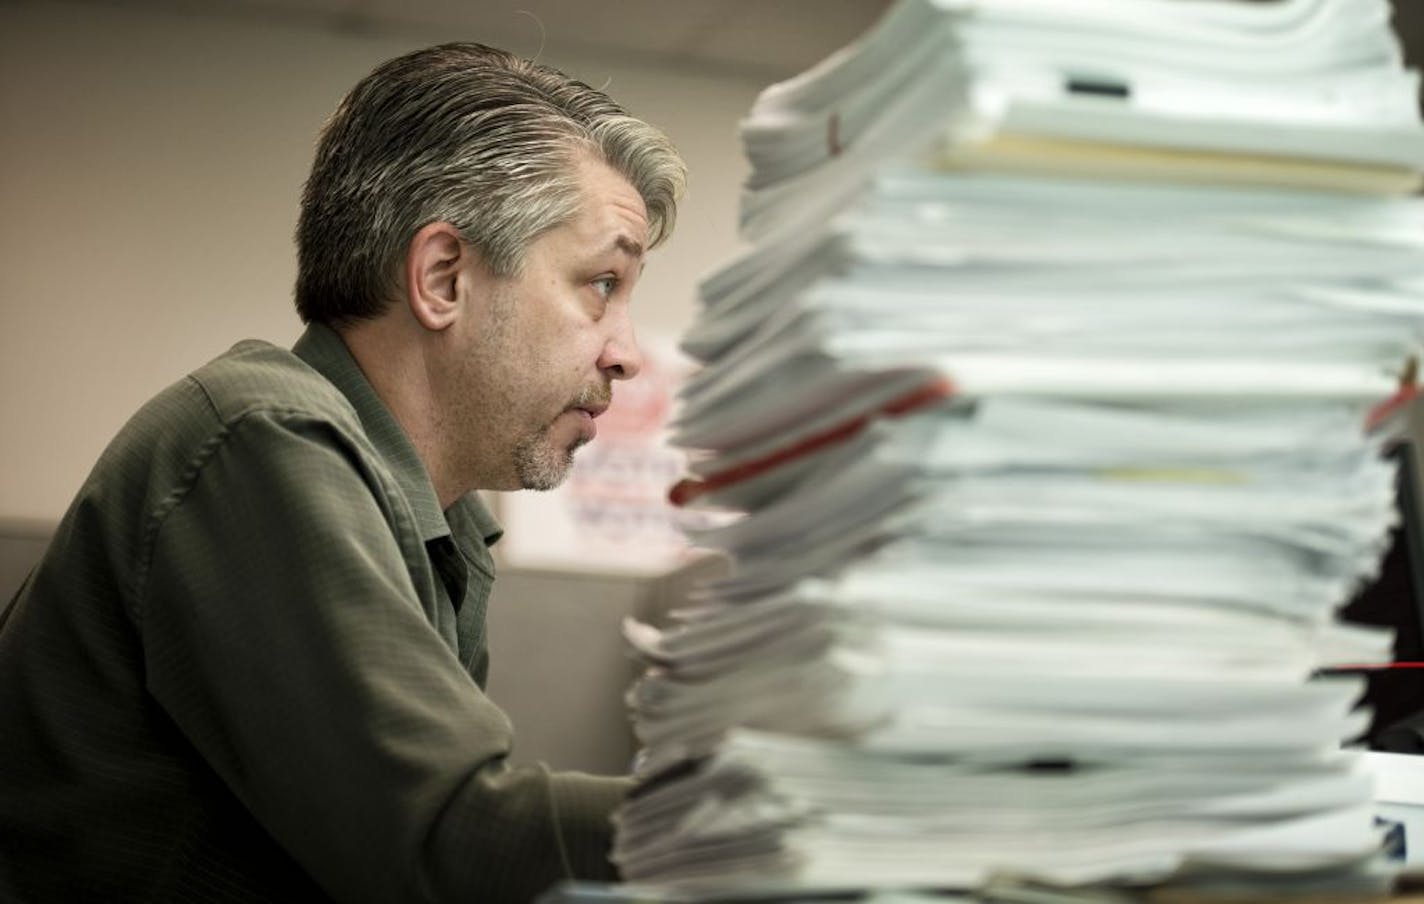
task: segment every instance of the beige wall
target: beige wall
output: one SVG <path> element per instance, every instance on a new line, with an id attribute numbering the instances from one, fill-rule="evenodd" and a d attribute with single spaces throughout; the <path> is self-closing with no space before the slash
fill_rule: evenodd
<path id="1" fill-rule="evenodd" d="M 289 301 L 295 262 L 290 238 L 315 132 L 343 92 L 376 63 L 415 46 L 479 35 L 445 34 L 359 35 L 320 29 L 81 5 L 0 3 L 0 517 L 56 518 L 109 438 L 145 398 L 242 338 L 255 336 L 288 345 L 300 330 Z M 610 59 L 563 56 L 552 46 L 540 58 L 607 91 L 670 134 L 688 159 L 692 177 L 677 236 L 651 260 L 635 304 L 640 329 L 679 332 L 691 318 L 695 278 L 734 250 L 735 193 L 745 173 L 734 129 L 761 81 L 688 73 Z"/>

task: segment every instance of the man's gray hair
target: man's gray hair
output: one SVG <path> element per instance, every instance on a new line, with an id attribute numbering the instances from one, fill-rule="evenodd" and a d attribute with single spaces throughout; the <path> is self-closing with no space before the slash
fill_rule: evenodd
<path id="1" fill-rule="evenodd" d="M 321 133 L 311 174 L 304 188 L 297 234 L 299 270 L 296 289 L 296 308 L 304 321 L 340 324 L 378 316 L 400 289 L 408 244 L 421 227 L 440 220 L 454 225 L 497 277 L 518 274 L 527 247 L 537 236 L 572 219 L 580 204 L 577 157 L 587 153 L 621 173 L 640 194 L 648 211 L 651 248 L 671 234 L 686 169 L 675 148 L 661 131 L 633 117 L 604 94 L 549 67 L 476 43 L 455 43 L 417 51 L 382 64 L 347 94 Z"/>

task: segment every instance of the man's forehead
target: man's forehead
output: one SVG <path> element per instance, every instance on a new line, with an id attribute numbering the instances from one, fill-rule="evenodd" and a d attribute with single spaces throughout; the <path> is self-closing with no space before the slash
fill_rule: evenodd
<path id="1" fill-rule="evenodd" d="M 579 213 L 564 227 L 568 239 L 578 244 L 585 252 L 603 257 L 614 255 L 626 257 L 636 262 L 645 259 L 648 225 L 640 203 L 637 207 L 596 192 L 586 192 Z"/>
<path id="2" fill-rule="evenodd" d="M 629 226 L 636 226 L 638 234 L 633 237 L 641 246 L 648 222 L 646 205 L 642 196 L 623 174 L 603 161 L 585 154 L 578 164 L 580 194 L 584 211 L 605 215 L 623 221 Z"/>
<path id="3" fill-rule="evenodd" d="M 641 263 L 644 259 L 649 228 L 645 205 L 642 197 L 623 175 L 597 158 L 584 155 L 577 161 L 578 179 L 578 204 L 572 217 L 544 234 L 534 244 L 576 260 L 604 259 L 616 255 Z"/>
<path id="4" fill-rule="evenodd" d="M 645 254 L 646 222 L 606 209 L 592 211 L 586 203 L 574 218 L 549 233 L 549 238 L 571 250 L 577 249 L 578 253 L 598 257 L 621 256 L 636 261 L 642 260 Z"/>

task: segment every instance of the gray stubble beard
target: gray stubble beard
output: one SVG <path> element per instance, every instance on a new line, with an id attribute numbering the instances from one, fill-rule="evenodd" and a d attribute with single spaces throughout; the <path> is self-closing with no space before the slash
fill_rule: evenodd
<path id="1" fill-rule="evenodd" d="M 513 458 L 516 475 L 522 488 L 543 491 L 553 490 L 564 481 L 572 468 L 574 451 L 588 441 L 581 437 L 564 450 L 552 449 L 547 443 L 551 426 L 547 426 L 517 442 L 513 452 Z"/>
<path id="2" fill-rule="evenodd" d="M 548 447 L 548 438 L 553 426 L 552 422 L 517 442 L 512 453 L 516 475 L 522 488 L 542 491 L 553 490 L 566 479 L 573 465 L 574 452 L 589 441 L 581 436 L 561 452 Z M 607 405 L 611 400 L 611 387 L 607 385 L 588 384 L 581 389 L 571 408 L 575 408 L 596 404 Z"/>

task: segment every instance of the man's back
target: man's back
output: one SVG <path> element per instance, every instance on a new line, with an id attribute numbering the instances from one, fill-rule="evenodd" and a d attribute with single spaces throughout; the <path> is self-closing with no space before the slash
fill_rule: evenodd
<path id="1" fill-rule="evenodd" d="M 8 729 L 0 740 L 0 847 L 20 854 L 0 878 L 7 897 L 135 899 L 196 898 L 221 901 L 225 883 L 253 884 L 252 862 L 268 864 L 255 874 L 276 886 L 321 895 L 252 819 L 144 687 L 148 658 L 162 651 L 146 650 L 141 630 L 144 580 L 165 517 L 231 427 L 233 408 L 294 407 L 300 399 L 312 415 L 356 425 L 354 413 L 330 384 L 291 353 L 258 343 L 246 343 L 157 396 L 134 416 L 105 452 L 60 525 L 46 556 L 22 590 L 0 641 L 0 718 Z M 222 413 L 207 392 L 209 384 L 221 394 Z"/>

